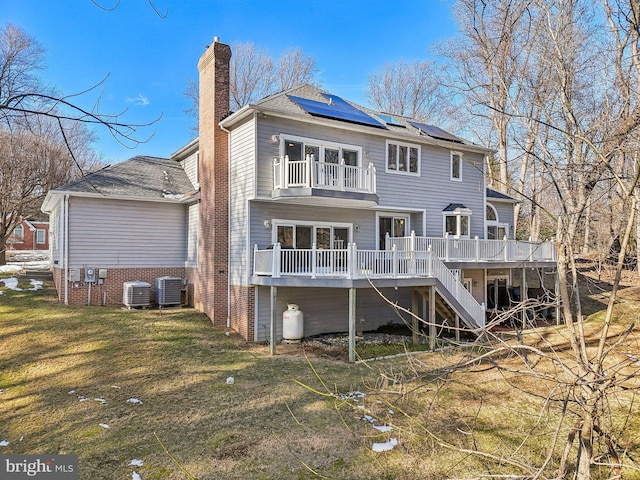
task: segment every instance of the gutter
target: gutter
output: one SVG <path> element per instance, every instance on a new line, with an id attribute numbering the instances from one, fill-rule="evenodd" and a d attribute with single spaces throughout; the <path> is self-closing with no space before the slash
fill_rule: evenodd
<path id="1" fill-rule="evenodd" d="M 64 225 L 63 229 L 64 233 L 63 249 L 64 279 L 64 304 L 67 305 L 69 304 L 68 294 L 69 282 L 69 243 L 69 192 L 63 198 L 63 221 Z"/>
<path id="2" fill-rule="evenodd" d="M 231 197 L 231 190 L 230 186 L 231 176 L 231 168 L 228 168 L 227 191 L 228 189 L 227 212 L 228 219 L 227 230 L 227 287 L 227 329 L 231 328 L 230 306 L 231 302 L 230 272 L 229 262 L 231 251 L 231 246 L 228 239 L 231 228 L 231 217 L 230 213 Z M 227 137 L 228 143 L 227 147 L 228 157 L 228 163 L 230 166 L 231 142 L 231 132 L 223 126 L 221 121 L 218 126 L 222 129 L 221 130 L 227 133 Z"/>

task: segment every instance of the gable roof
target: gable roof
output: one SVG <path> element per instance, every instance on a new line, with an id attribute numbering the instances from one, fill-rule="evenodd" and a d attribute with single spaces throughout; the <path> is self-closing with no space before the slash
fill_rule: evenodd
<path id="1" fill-rule="evenodd" d="M 227 128 L 232 128 L 235 123 L 242 120 L 247 115 L 254 111 L 286 117 L 291 117 L 308 121 L 325 121 L 333 123 L 339 122 L 341 128 L 364 128 L 375 134 L 408 139 L 442 146 L 460 148 L 483 153 L 492 153 L 492 149 L 477 145 L 455 136 L 435 126 L 419 123 L 411 118 L 376 111 L 336 96 L 317 87 L 307 84 L 304 84 L 270 95 L 252 104 L 247 105 L 222 120 L 220 124 Z M 348 106 L 355 110 L 356 115 L 344 117 L 327 115 L 322 114 L 330 111 L 332 106 Z M 325 107 L 313 113 L 304 109 L 299 99 L 312 101 L 311 107 L 323 105 Z M 355 120 L 358 113 L 372 118 L 374 122 L 360 122 Z"/>
<path id="2" fill-rule="evenodd" d="M 156 200 L 179 201 L 186 199 L 195 193 L 195 189 L 178 161 L 165 158 L 142 156 L 137 156 L 123 162 L 110 165 L 98 171 L 50 191 L 43 205 L 44 211 L 50 196 L 65 194 L 81 196 L 91 196 Z"/>

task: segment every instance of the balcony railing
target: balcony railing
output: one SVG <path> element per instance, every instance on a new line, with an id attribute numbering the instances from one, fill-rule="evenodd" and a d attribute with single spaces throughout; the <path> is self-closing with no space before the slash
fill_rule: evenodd
<path id="1" fill-rule="evenodd" d="M 260 276 L 269 276 L 279 278 L 290 276 L 314 278 L 326 277 L 356 279 L 395 278 L 410 278 L 421 277 L 438 279 L 444 288 L 454 296 L 460 304 L 474 319 L 479 326 L 484 325 L 484 305 L 478 303 L 475 299 L 464 287 L 459 278 L 438 259 L 436 255 L 428 251 L 399 251 L 395 246 L 388 250 L 359 250 L 355 244 L 349 244 L 346 249 L 318 249 L 315 244 L 309 249 L 285 249 L 276 243 L 272 248 L 261 250 L 256 245 L 254 249 L 254 274 Z"/>
<path id="2" fill-rule="evenodd" d="M 427 237 L 419 237 L 414 232 L 408 237 L 386 237 L 386 248 L 390 249 L 395 246 L 399 251 L 420 252 L 431 251 L 443 261 L 488 262 L 494 261 L 499 262 L 557 262 L 555 245 L 552 241 L 541 242 L 513 240 L 509 239 L 497 240 L 487 240 L 476 238 L 456 238 L 448 235 L 443 238 Z"/>
<path id="3" fill-rule="evenodd" d="M 274 190 L 294 188 L 315 188 L 339 191 L 376 194 L 376 171 L 374 166 L 371 162 L 366 168 L 348 165 L 342 159 L 339 163 L 315 162 L 313 155 L 307 155 L 305 160 L 290 160 L 288 156 L 278 158 L 274 158 L 273 164 L 274 184 Z"/>

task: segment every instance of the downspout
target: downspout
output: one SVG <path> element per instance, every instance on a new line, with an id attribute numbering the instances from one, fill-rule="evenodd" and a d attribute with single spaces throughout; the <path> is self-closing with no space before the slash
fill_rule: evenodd
<path id="1" fill-rule="evenodd" d="M 229 213 L 231 202 L 231 169 L 230 167 L 231 163 L 230 159 L 231 149 L 230 131 L 219 124 L 220 129 L 227 133 L 228 143 L 228 177 L 227 181 L 228 189 L 228 209 L 227 213 L 228 219 L 227 236 L 231 230 L 231 216 Z M 231 320 L 230 313 L 231 299 L 230 276 L 229 262 L 231 251 L 231 245 L 228 240 L 227 263 L 227 329 L 231 329 Z"/>
<path id="2" fill-rule="evenodd" d="M 69 232 L 69 216 L 68 212 L 69 208 L 69 194 L 67 193 L 63 198 L 63 221 L 64 225 L 63 232 L 64 237 L 63 246 L 64 279 L 64 304 L 68 306 L 68 292 L 69 272 L 69 268 L 68 264 L 69 258 L 68 250 L 69 244 L 68 236 Z"/>

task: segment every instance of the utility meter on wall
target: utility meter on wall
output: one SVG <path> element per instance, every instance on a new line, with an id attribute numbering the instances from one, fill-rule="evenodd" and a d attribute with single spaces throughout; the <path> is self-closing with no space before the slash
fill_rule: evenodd
<path id="1" fill-rule="evenodd" d="M 87 267 L 86 269 L 85 267 L 85 282 L 88 283 L 95 283 L 96 281 L 96 269 L 91 267 Z"/>

